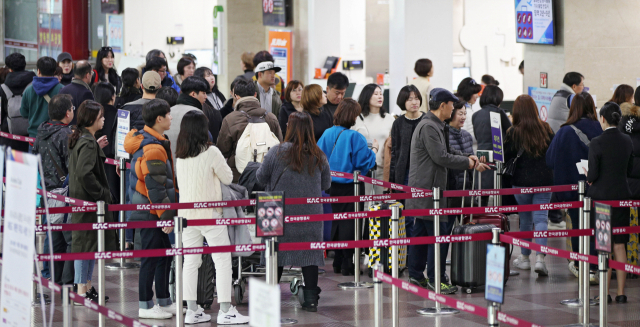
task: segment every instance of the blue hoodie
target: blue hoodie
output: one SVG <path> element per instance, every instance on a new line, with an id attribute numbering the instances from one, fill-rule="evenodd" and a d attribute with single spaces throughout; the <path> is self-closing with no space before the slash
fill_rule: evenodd
<path id="1" fill-rule="evenodd" d="M 44 97 L 44 95 L 49 95 L 51 98 L 59 93 L 63 86 L 56 77 L 34 77 L 31 85 L 26 88 L 23 94 L 20 111 L 21 115 L 29 120 L 28 132 L 30 137 L 36 137 L 38 126 L 49 119 L 48 110 L 48 103 Z"/>

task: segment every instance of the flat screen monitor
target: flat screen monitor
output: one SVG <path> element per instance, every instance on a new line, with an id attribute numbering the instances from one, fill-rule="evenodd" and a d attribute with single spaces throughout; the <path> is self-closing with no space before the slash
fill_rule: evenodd
<path id="1" fill-rule="evenodd" d="M 516 22 L 516 42 L 521 43 L 555 45 L 554 6 L 554 0 L 515 0 Z"/>
<path id="2" fill-rule="evenodd" d="M 452 86 L 451 90 L 457 91 L 458 86 L 463 79 L 471 76 L 469 67 L 462 67 L 458 68 L 453 68 L 452 81 Z"/>

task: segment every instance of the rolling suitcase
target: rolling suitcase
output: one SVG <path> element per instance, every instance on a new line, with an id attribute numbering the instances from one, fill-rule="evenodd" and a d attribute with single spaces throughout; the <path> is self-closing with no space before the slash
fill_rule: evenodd
<path id="1" fill-rule="evenodd" d="M 474 241 L 470 242 L 452 243 L 451 248 L 451 283 L 461 287 L 463 292 L 472 293 L 475 289 L 484 287 L 485 281 L 486 259 L 486 248 L 490 241 Z M 509 232 L 509 224 L 507 216 L 499 213 L 495 214 L 466 215 L 461 218 L 461 225 L 454 227 L 453 232 L 454 235 L 467 234 L 474 234 L 491 232 L 493 228 L 498 227 L 504 232 Z M 508 244 L 502 243 L 507 250 L 507 255 L 505 267 L 505 284 L 509 277 L 511 252 Z M 475 185 L 475 175 L 473 185 Z M 471 201 L 472 206 L 475 201 Z"/>
<path id="2" fill-rule="evenodd" d="M 214 280 L 215 274 L 215 269 L 211 254 L 203 254 L 201 266 L 198 270 L 197 293 L 196 303 L 205 309 L 209 309 L 213 304 L 215 288 Z M 169 281 L 169 288 L 172 301 L 175 301 L 175 289 L 176 285 L 175 272 L 175 260 L 172 260 Z M 186 301 L 183 301 L 183 305 L 186 305 Z"/>
<path id="3" fill-rule="evenodd" d="M 371 277 L 373 273 L 373 267 L 378 261 L 383 264 L 385 273 L 391 273 L 392 262 L 391 253 L 391 247 L 372 247 L 368 249 L 368 266 L 369 276 Z M 385 239 L 389 239 L 391 235 L 391 221 L 390 217 L 376 217 L 368 219 L 369 235 L 369 240 Z M 404 208 L 401 202 L 390 201 L 390 203 L 374 203 L 369 208 L 370 211 L 388 210 L 392 207 Z M 398 252 L 399 256 L 399 271 L 406 269 L 407 259 L 407 246 L 399 246 Z M 401 216 L 398 223 L 398 238 L 406 238 L 405 217 Z"/>

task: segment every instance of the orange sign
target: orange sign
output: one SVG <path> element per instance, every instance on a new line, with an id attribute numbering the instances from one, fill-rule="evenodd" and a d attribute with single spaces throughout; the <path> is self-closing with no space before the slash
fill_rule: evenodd
<path id="1" fill-rule="evenodd" d="M 288 83 L 292 78 L 292 31 L 272 31 L 270 31 L 268 40 L 269 44 L 269 50 L 274 58 L 275 66 L 280 67 L 282 70 L 277 74 L 281 77 Z"/>

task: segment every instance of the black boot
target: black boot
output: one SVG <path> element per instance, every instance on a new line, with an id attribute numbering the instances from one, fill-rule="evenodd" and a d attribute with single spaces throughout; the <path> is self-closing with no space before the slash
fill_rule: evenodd
<path id="1" fill-rule="evenodd" d="M 302 309 L 306 311 L 313 312 L 317 312 L 318 300 L 319 298 L 320 288 L 312 289 L 306 289 L 306 288 L 303 290 L 304 294 L 304 302 L 302 305 Z"/>

